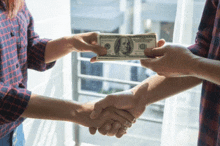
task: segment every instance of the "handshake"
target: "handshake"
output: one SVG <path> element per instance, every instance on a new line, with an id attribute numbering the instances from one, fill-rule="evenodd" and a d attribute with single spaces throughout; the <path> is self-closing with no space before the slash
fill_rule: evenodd
<path id="1" fill-rule="evenodd" d="M 133 96 L 133 92 L 129 90 L 130 91 L 119 92 L 116 94 L 109 95 L 107 96 L 103 99 L 97 102 L 91 102 L 83 104 L 80 109 L 76 110 L 80 120 L 75 123 L 88 127 L 91 134 L 95 134 L 97 130 L 103 135 L 114 136 L 118 137 L 116 138 L 121 138 L 126 132 L 128 127 L 129 129 L 139 116 L 143 113 L 145 109 L 145 105 L 141 104 L 139 99 L 134 94 Z"/>

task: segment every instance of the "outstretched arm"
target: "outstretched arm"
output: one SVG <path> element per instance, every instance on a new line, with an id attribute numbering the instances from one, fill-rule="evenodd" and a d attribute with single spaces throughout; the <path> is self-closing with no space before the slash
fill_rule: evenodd
<path id="1" fill-rule="evenodd" d="M 122 109 L 127 111 L 131 113 L 135 118 L 139 118 L 144 111 L 147 105 L 151 104 L 160 100 L 162 100 L 168 97 L 193 87 L 201 83 L 201 80 L 197 78 L 189 77 L 173 78 L 169 78 L 162 76 L 157 75 L 147 79 L 144 81 L 139 85 L 130 90 L 132 94 L 128 95 L 123 95 L 125 94 L 117 95 L 109 95 L 95 104 L 95 108 L 90 117 L 95 120 L 105 108 L 110 107 L 114 107 L 118 109 Z M 106 134 L 115 135 L 119 138 L 123 136 L 125 133 L 122 129 L 113 127 L 106 129 L 105 130 L 105 126 L 112 126 L 107 124 L 107 125 L 102 126 L 99 130 L 99 132 L 105 135 Z M 90 134 L 94 134 L 96 130 L 95 128 L 90 127 Z"/>
<path id="2" fill-rule="evenodd" d="M 49 41 L 46 46 L 45 55 L 45 63 L 49 63 L 54 61 L 72 52 L 93 52 L 99 55 L 104 55 L 106 54 L 106 50 L 105 48 L 98 45 L 97 44 L 97 35 L 99 34 L 92 32 L 88 33 L 86 33 L 76 34 L 72 36 L 63 37 L 59 39 Z"/>
<path id="3" fill-rule="evenodd" d="M 133 120 L 133 116 L 126 112 L 121 111 L 117 111 L 117 109 L 110 107 L 105 109 L 100 115 L 97 119 L 93 120 L 89 117 L 94 108 L 94 103 L 79 104 L 72 101 L 63 100 L 57 99 L 41 96 L 34 94 L 32 94 L 26 110 L 25 110 L 21 116 L 21 117 L 32 118 L 42 119 L 53 120 L 59 120 L 72 122 L 88 127 L 95 127 L 99 128 L 100 127 L 106 122 L 117 121 L 119 122 L 126 127 L 130 127 L 131 125 L 131 121 Z M 120 112 L 123 116 L 123 117 L 119 116 L 116 112 Z"/>
<path id="4" fill-rule="evenodd" d="M 155 58 L 151 58 L 144 60 L 141 61 L 141 62 L 143 66 L 151 69 L 161 75 L 168 77 L 176 77 L 189 76 L 198 78 L 210 81 L 211 82 L 220 85 L 220 62 L 219 60 L 209 59 L 195 55 L 188 49 L 186 47 L 179 45 L 173 44 L 171 45 L 166 45 L 161 47 L 150 49 L 146 49 L 145 52 L 146 55 Z"/>

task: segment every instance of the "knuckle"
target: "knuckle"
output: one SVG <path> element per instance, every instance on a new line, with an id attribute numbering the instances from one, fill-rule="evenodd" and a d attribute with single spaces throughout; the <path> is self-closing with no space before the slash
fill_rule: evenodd
<path id="1" fill-rule="evenodd" d="M 172 45 L 168 44 L 167 43 L 164 47 L 164 49 L 171 48 Z"/>
<path id="2" fill-rule="evenodd" d="M 107 100 L 110 105 L 115 105 L 113 104 L 117 102 L 117 101 L 115 97 L 117 97 L 113 95 L 109 95 L 105 98 L 107 98 Z"/>
<path id="3" fill-rule="evenodd" d="M 106 98 L 107 99 L 109 100 L 112 99 L 113 95 L 107 95 Z"/>
<path id="4" fill-rule="evenodd" d="M 113 129 L 117 129 L 121 128 L 122 125 L 118 122 L 115 122 L 113 126 L 115 128 Z"/>
<path id="5" fill-rule="evenodd" d="M 111 112 L 108 110 L 104 112 L 104 116 L 106 116 L 106 117 L 111 115 Z"/>
<path id="6" fill-rule="evenodd" d="M 92 37 L 93 36 L 97 36 L 98 34 L 95 32 L 91 32 Z"/>
<path id="7" fill-rule="evenodd" d="M 89 35 L 90 36 L 93 38 L 97 37 L 98 34 L 95 32 L 90 32 Z"/>
<path id="8" fill-rule="evenodd" d="M 98 109 L 100 107 L 100 103 L 99 102 L 95 103 L 94 108 L 94 109 Z"/>

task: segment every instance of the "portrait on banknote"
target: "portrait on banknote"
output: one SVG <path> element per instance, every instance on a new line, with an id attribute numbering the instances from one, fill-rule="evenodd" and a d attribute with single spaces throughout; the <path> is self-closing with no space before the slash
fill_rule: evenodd
<path id="1" fill-rule="evenodd" d="M 115 42 L 115 44 L 114 51 L 116 55 L 121 56 L 128 56 L 132 53 L 133 49 L 133 41 L 128 37 L 119 37 Z"/>

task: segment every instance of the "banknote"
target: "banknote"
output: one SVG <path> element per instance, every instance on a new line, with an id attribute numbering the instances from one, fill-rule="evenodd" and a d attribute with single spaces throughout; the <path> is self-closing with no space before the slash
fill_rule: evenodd
<path id="1" fill-rule="evenodd" d="M 147 34 L 140 34 L 136 35 L 128 34 L 124 35 L 116 34 L 99 34 L 98 37 L 98 44 L 106 48 L 107 50 L 107 54 L 103 56 L 97 56 L 97 60 L 100 61 L 105 61 L 124 60 L 138 60 L 147 58 L 144 53 L 144 50 L 147 48 L 155 48 L 157 44 L 157 35 L 154 33 L 149 33 Z"/>

